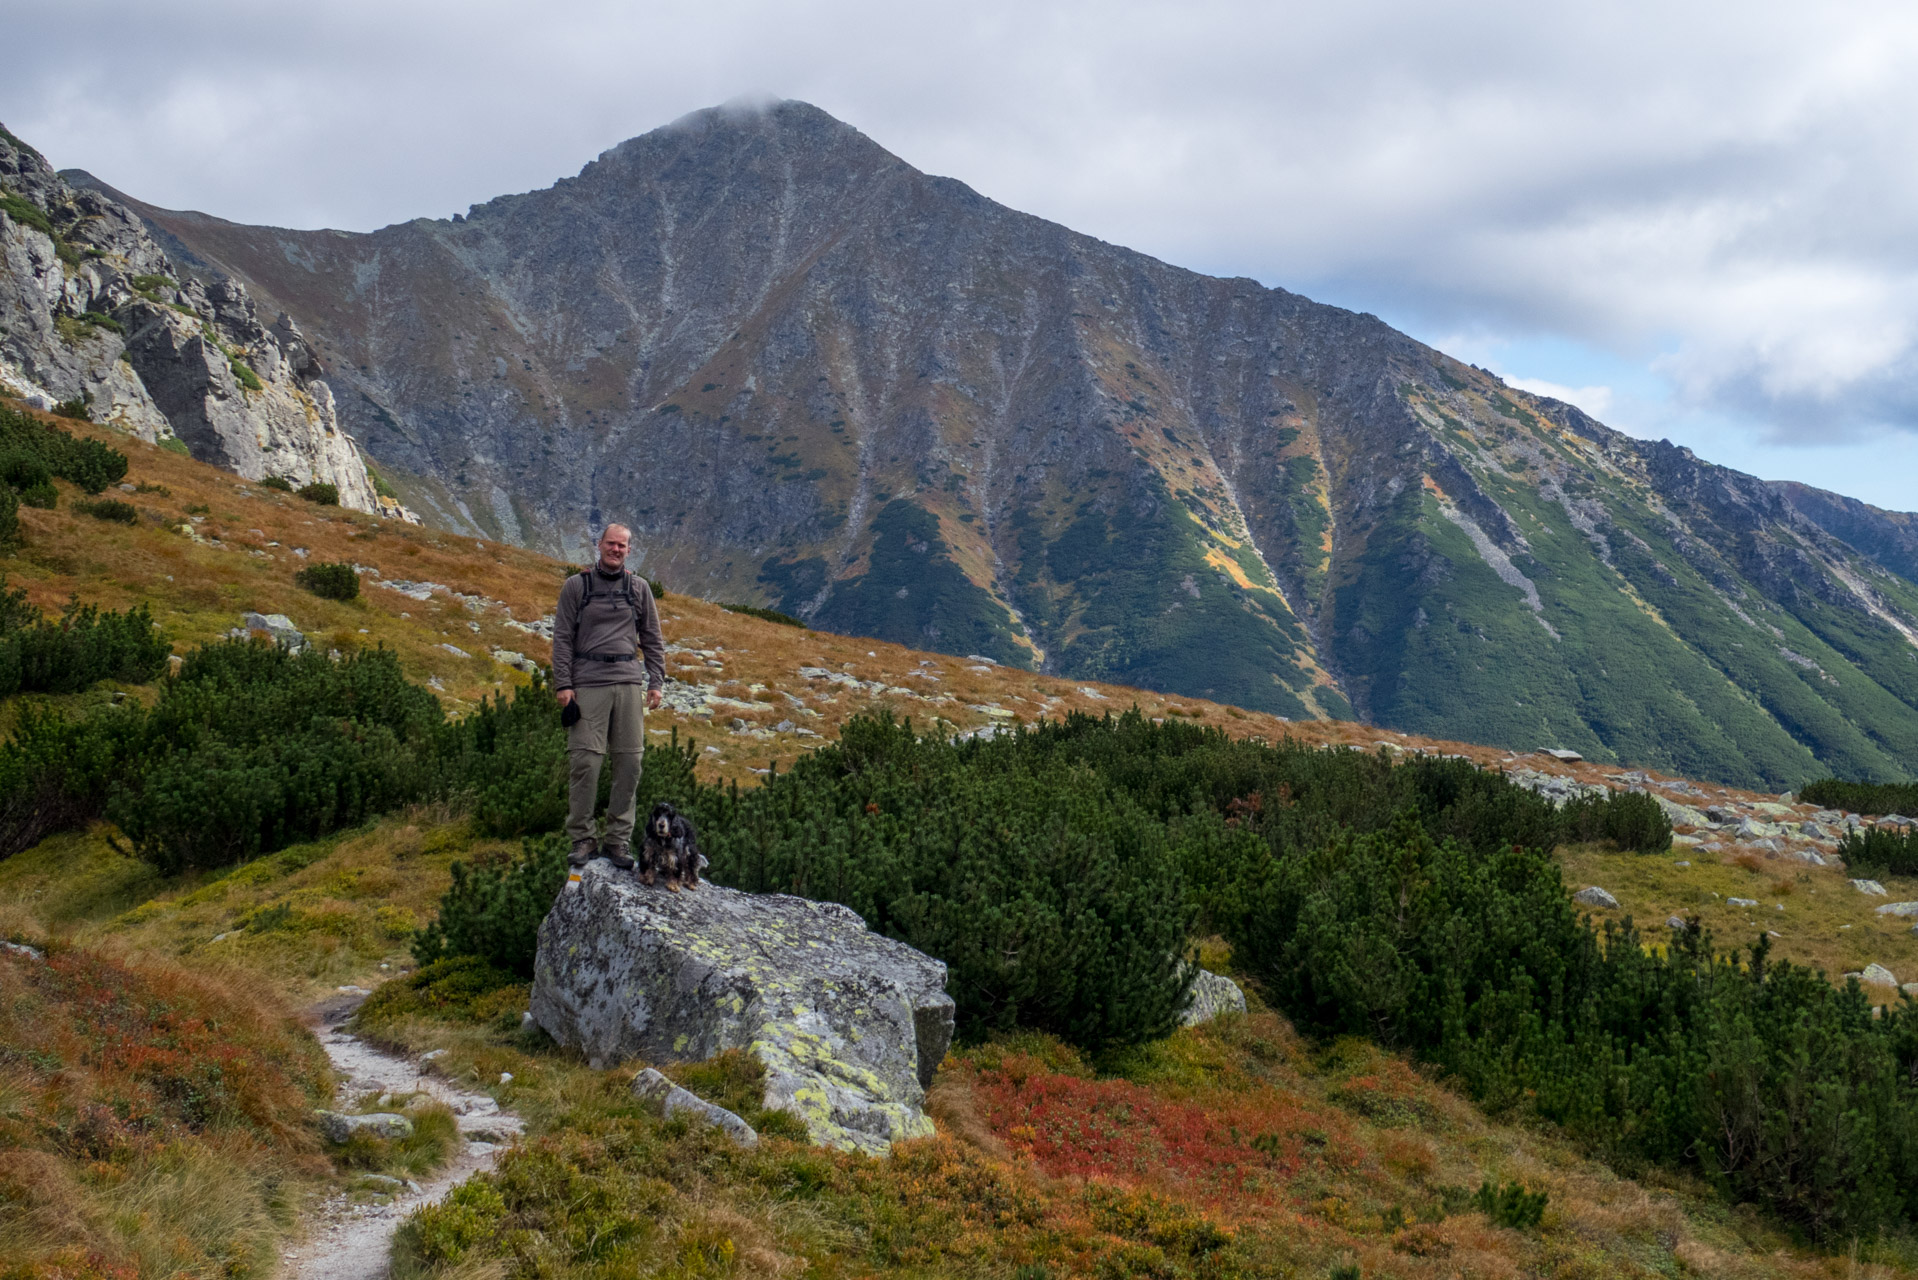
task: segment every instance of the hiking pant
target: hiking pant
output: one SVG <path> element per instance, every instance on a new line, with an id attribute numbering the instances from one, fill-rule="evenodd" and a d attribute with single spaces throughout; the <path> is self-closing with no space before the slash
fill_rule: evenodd
<path id="1" fill-rule="evenodd" d="M 642 767 L 646 686 L 640 682 L 575 688 L 575 702 L 581 711 L 580 719 L 567 730 L 570 767 L 568 838 L 574 844 L 594 838 L 594 812 L 599 780 L 605 755 L 612 754 L 613 769 L 604 836 L 606 845 L 629 848 L 635 823 L 635 795 Z"/>

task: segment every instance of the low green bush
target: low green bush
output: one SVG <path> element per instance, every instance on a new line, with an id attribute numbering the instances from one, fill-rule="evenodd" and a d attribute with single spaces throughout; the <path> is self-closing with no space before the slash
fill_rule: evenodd
<path id="1" fill-rule="evenodd" d="M 1540 1223 L 1550 1196 L 1545 1191 L 1527 1192 L 1519 1182 L 1512 1182 L 1497 1188 L 1489 1179 L 1484 1181 L 1473 1199 L 1473 1205 L 1497 1226 L 1519 1230 L 1534 1228 Z"/>
<path id="2" fill-rule="evenodd" d="M 323 482 L 314 482 L 306 485 L 297 490 L 297 496 L 320 505 L 338 505 L 338 489 L 335 484 Z"/>
<path id="3" fill-rule="evenodd" d="M 1865 783 L 1826 778 L 1808 784 L 1800 791 L 1800 799 L 1805 803 L 1872 816 L 1899 814 L 1918 817 L 1918 783 Z"/>
<path id="4" fill-rule="evenodd" d="M 1588 795 L 1567 802 L 1563 809 L 1564 838 L 1580 842 L 1609 841 L 1622 850 L 1644 853 L 1665 853 L 1671 849 L 1672 826 L 1664 812 L 1650 795 L 1642 792 L 1608 791 L 1602 795 Z"/>
<path id="5" fill-rule="evenodd" d="M 521 857 L 503 870 L 455 863 L 452 868 L 452 884 L 442 898 L 439 916 L 418 935 L 412 950 L 422 964 L 430 966 L 460 957 L 476 957 L 489 966 L 527 980 L 532 977 L 538 929 L 567 880 L 567 843 L 560 835 L 525 840 Z"/>
<path id="6" fill-rule="evenodd" d="M 1302 1029 L 1318 1035 L 1361 1034 L 1431 1061 L 1493 1111 L 1525 1107 L 1625 1165 L 1689 1166 L 1711 1177 L 1732 1199 L 1758 1202 L 1816 1235 L 1867 1234 L 1909 1218 L 1913 1207 L 1902 1190 L 1918 1172 L 1918 1093 L 1906 1068 L 1918 1059 L 1918 1008 L 1897 1008 L 1875 1019 L 1858 986 L 1836 990 L 1821 975 L 1769 960 L 1769 939 L 1760 938 L 1747 959 L 1719 954 L 1696 930 L 1680 932 L 1661 950 L 1643 944 L 1630 920 L 1595 930 L 1572 910 L 1555 863 L 1545 853 L 1514 847 L 1488 855 L 1432 836 L 1408 814 L 1384 831 L 1344 834 L 1325 847 L 1273 859 L 1255 872 L 1254 901 L 1233 936 L 1234 952 Z"/>
<path id="7" fill-rule="evenodd" d="M 80 438 L 20 411 L 0 407 L 0 457 L 24 453 L 36 457 L 53 477 L 67 480 L 90 494 L 97 494 L 124 477 L 128 466 L 126 455 L 99 441 Z M 72 416 L 85 417 L 83 404 L 82 412 Z"/>
<path id="8" fill-rule="evenodd" d="M 90 414 L 87 400 L 82 397 L 74 397 L 55 404 L 52 412 L 55 416 L 82 421 L 90 421 Z"/>
<path id="9" fill-rule="evenodd" d="M 336 659 L 235 639 L 196 649 L 166 683 L 146 722 L 142 749 L 108 803 L 108 814 L 132 840 L 136 854 L 170 874 L 187 868 L 223 866 L 340 829 L 436 793 L 438 781 L 433 748 L 444 714 L 433 693 L 406 680 L 393 653 L 382 648 Z"/>
<path id="10" fill-rule="evenodd" d="M 77 500 L 71 505 L 74 511 L 100 520 L 131 525 L 136 524 L 139 518 L 138 508 L 118 499 L 101 498 L 93 500 Z"/>
<path id="11" fill-rule="evenodd" d="M 1860 876 L 1901 876 L 1918 875 L 1918 827 L 1892 828 L 1870 828 L 1847 833 L 1837 850 L 1848 871 Z"/>
<path id="12" fill-rule="evenodd" d="M 102 816 L 106 797 L 129 761 L 137 755 L 145 724 L 140 704 L 130 701 L 119 706 L 108 706 L 72 719 L 31 703 L 22 707 L 11 735 L 0 744 L 0 858 L 28 849 L 55 832 L 78 829 Z"/>
<path id="13" fill-rule="evenodd" d="M 39 452 L 26 448 L 15 446 L 0 456 L 0 479 L 16 490 L 23 491 L 49 483 L 52 478 L 52 471 L 45 459 Z"/>
<path id="14" fill-rule="evenodd" d="M 1047 1030 L 1089 1048 L 1134 1043 L 1166 1034 L 1184 1005 L 1193 974 L 1181 958 L 1192 920 L 1167 829 L 1095 770 L 1067 760 L 1028 757 L 1017 741 L 954 745 L 883 716 L 848 721 L 839 740 L 750 792 L 702 795 L 696 806 L 713 879 L 755 892 L 783 892 L 850 905 L 875 929 L 947 962 L 962 1028 L 968 1036 L 1017 1025 Z"/>
<path id="15" fill-rule="evenodd" d="M 317 562 L 296 573 L 296 581 L 307 590 L 324 598 L 343 601 L 356 598 L 360 593 L 359 575 L 350 562 Z"/>
<path id="16" fill-rule="evenodd" d="M 172 648 L 164 633 L 157 629 L 144 605 L 125 612 L 104 611 L 71 601 L 57 620 L 47 619 L 27 601 L 24 589 L 7 590 L 4 576 L 0 574 L 0 698 L 23 692 L 61 694 L 77 692 L 105 679 L 144 684 L 166 669 Z"/>
<path id="17" fill-rule="evenodd" d="M 292 493 L 294 487 L 287 478 L 277 475 L 268 475 L 260 481 L 262 488 L 283 492 Z"/>

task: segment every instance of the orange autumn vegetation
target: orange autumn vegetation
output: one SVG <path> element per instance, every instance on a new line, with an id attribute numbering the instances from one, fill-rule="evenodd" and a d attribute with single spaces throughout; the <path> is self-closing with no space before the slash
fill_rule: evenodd
<path id="1" fill-rule="evenodd" d="M 152 963 L 126 964 L 80 950 L 57 950 L 42 962 L 13 952 L 0 956 L 0 1275 L 10 1280 L 84 1280 L 88 1277 L 257 1273 L 286 1221 L 279 1184 L 322 1167 L 309 1116 L 328 1076 L 319 1047 L 261 990 Z"/>
<path id="2" fill-rule="evenodd" d="M 1581 1280 L 1689 1275 L 1771 1278 L 1910 1275 L 1896 1242 L 1865 1242 L 1849 1257 L 1810 1251 L 1687 1179 L 1631 1182 L 1546 1131 L 1492 1120 L 1400 1059 L 1364 1042 L 1308 1043 L 1253 997 L 1253 1012 L 1094 1061 L 1048 1036 L 1025 1033 L 958 1050 L 943 1066 L 927 1102 L 939 1135 L 896 1145 L 887 1159 L 826 1151 L 769 1131 L 755 1148 L 737 1147 L 716 1130 L 658 1118 L 630 1097 L 630 1069 L 600 1072 L 507 1030 L 427 1018 L 380 1025 L 383 1038 L 448 1048 L 443 1069 L 486 1077 L 513 1072 L 513 1101 L 536 1135 L 403 1232 L 397 1276 L 960 1276 L 996 1280 L 1229 1280 L 1358 1274 L 1407 1280 L 1534 1276 Z M 1549 1194 L 1543 1222 L 1524 1231 L 1496 1225 L 1472 1205 L 1473 1193 L 1487 1179 Z M 712 1065 L 661 1067 L 726 1104 L 743 1107 L 758 1096 L 743 1077 L 729 1092 Z"/>

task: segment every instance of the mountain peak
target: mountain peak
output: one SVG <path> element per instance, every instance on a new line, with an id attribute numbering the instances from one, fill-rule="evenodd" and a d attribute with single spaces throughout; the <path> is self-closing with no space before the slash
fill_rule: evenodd
<path id="1" fill-rule="evenodd" d="M 250 228 L 147 210 L 153 223 L 293 317 L 316 344 L 343 421 L 411 504 L 445 526 L 582 558 L 607 520 L 633 527 L 636 564 L 677 592 L 771 606 L 823 629 L 1226 702 L 1295 718 L 1356 716 L 1394 729 L 1522 747 L 1547 745 L 1781 790 L 1827 769 L 1860 778 L 1893 774 L 1918 750 L 1918 587 L 1828 534 L 1756 480 L 1611 431 L 1570 406 L 1528 395 L 1365 317 L 1243 280 L 1202 276 L 1017 212 L 911 168 L 846 123 L 805 102 L 756 99 L 709 108 L 621 144 L 552 189 L 493 200 L 464 224 L 418 221 L 363 235 Z"/>

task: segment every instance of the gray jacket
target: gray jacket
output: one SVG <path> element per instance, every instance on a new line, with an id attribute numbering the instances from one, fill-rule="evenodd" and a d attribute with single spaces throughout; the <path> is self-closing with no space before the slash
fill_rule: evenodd
<path id="1" fill-rule="evenodd" d="M 647 580 L 628 571 L 609 577 L 596 564 L 584 573 L 571 575 L 562 588 L 556 609 L 552 647 L 554 690 L 643 682 L 655 689 L 664 687 L 664 643 L 656 604 Z M 595 576 L 590 601 L 585 594 L 586 572 Z M 631 587 L 631 603 L 622 587 L 621 575 Z M 643 651 L 644 668 L 635 655 Z"/>

